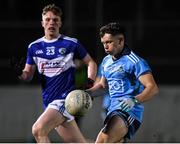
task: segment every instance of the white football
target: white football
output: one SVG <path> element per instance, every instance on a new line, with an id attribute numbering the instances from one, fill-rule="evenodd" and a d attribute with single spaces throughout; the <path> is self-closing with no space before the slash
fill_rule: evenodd
<path id="1" fill-rule="evenodd" d="M 92 100 L 89 94 L 82 90 L 74 90 L 70 92 L 67 96 L 65 100 L 65 107 L 68 112 L 72 115 L 77 116 L 82 116 L 84 115 L 91 109 L 92 105 Z"/>

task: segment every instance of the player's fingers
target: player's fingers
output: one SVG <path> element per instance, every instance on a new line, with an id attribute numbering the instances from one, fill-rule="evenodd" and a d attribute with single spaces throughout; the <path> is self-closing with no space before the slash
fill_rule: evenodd
<path id="1" fill-rule="evenodd" d="M 122 110 L 126 112 L 128 112 L 130 110 L 129 107 L 124 107 Z"/>
<path id="2" fill-rule="evenodd" d="M 122 102 L 121 106 L 122 108 L 127 107 L 127 104 L 124 102 Z"/>

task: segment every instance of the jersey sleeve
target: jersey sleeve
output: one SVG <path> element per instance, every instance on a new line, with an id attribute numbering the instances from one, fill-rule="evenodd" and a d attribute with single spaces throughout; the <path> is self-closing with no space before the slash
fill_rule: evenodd
<path id="1" fill-rule="evenodd" d="M 33 59 L 33 50 L 32 46 L 29 46 L 27 52 L 27 57 L 26 62 L 27 64 L 34 65 L 35 63 Z"/>
<path id="2" fill-rule="evenodd" d="M 101 77 L 102 75 L 102 63 L 101 63 L 98 68 L 97 77 Z"/>
<path id="3" fill-rule="evenodd" d="M 137 78 L 144 74 L 148 72 L 151 72 L 151 69 L 147 62 L 143 59 L 141 58 L 136 64 L 135 62 L 134 69 L 134 73 Z"/>
<path id="4" fill-rule="evenodd" d="M 105 77 L 105 74 L 104 67 L 108 59 L 107 55 L 102 61 L 100 67 L 100 69 L 101 77 Z"/>
<path id="5" fill-rule="evenodd" d="M 78 41 L 77 42 L 76 49 L 75 58 L 79 59 L 83 59 L 87 54 L 87 51 L 83 45 Z"/>

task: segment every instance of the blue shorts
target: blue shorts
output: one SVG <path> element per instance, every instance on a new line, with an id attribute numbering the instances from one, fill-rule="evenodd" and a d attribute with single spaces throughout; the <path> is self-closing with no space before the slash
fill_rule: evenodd
<path id="1" fill-rule="evenodd" d="M 113 111 L 108 115 L 107 116 L 104 122 L 104 127 L 102 132 L 105 132 L 106 128 L 107 125 L 111 118 L 115 116 L 119 116 L 125 123 L 128 129 L 128 133 L 126 134 L 124 138 L 128 138 L 131 139 L 134 135 L 136 131 L 137 131 L 141 124 L 141 123 L 126 112 L 119 110 L 115 110 Z"/>

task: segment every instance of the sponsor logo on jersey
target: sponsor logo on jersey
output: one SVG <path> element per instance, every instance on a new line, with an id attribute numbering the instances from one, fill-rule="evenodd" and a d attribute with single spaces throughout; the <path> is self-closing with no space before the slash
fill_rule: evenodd
<path id="1" fill-rule="evenodd" d="M 42 63 L 41 68 L 43 69 L 56 68 L 62 68 L 65 64 L 66 63 L 62 60 L 60 61 L 48 61 L 44 63 Z"/>
<path id="2" fill-rule="evenodd" d="M 40 58 L 36 59 L 39 61 L 38 64 L 38 69 L 40 73 L 50 77 L 55 76 L 65 71 L 71 67 L 75 67 L 75 65 L 73 59 L 73 55 L 71 52 L 70 54 L 53 59 L 49 60 L 50 59 L 44 59 Z"/>
<path id="3" fill-rule="evenodd" d="M 120 91 L 120 93 L 124 92 L 124 83 L 122 79 L 118 79 L 114 78 L 110 80 L 108 85 L 109 85 L 110 94 L 119 93 Z"/>

